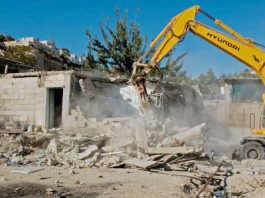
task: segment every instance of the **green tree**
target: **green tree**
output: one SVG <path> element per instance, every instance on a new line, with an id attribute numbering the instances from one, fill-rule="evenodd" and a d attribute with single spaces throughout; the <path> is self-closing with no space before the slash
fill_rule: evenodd
<path id="1" fill-rule="evenodd" d="M 137 60 L 141 56 L 145 50 L 146 44 L 146 39 L 143 39 L 140 33 L 139 25 L 134 22 L 128 22 L 128 11 L 125 11 L 124 15 L 121 17 L 118 9 L 116 9 L 116 21 L 114 29 L 107 22 L 102 22 L 100 25 L 100 31 L 103 41 L 101 42 L 96 36 L 92 36 L 89 30 L 86 30 L 86 34 L 89 39 L 88 48 L 88 52 L 86 64 L 86 69 L 96 69 L 94 68 L 105 70 L 109 72 L 124 74 L 130 75 L 132 68 L 133 62 Z"/>
<path id="2" fill-rule="evenodd" d="M 185 57 L 187 54 L 187 52 L 182 53 L 182 54 L 175 59 L 173 57 L 173 52 L 171 52 L 167 58 L 166 62 L 165 67 L 161 68 L 162 73 L 165 80 L 169 81 L 173 81 L 178 83 L 187 82 L 185 83 L 190 82 L 191 79 L 185 74 L 188 73 L 184 70 L 183 69 L 183 65 Z"/>
<path id="3" fill-rule="evenodd" d="M 154 69 L 150 71 L 148 75 L 152 77 L 163 77 L 164 80 L 167 81 L 179 83 L 184 83 L 190 85 L 194 82 L 193 81 L 191 77 L 187 76 L 187 74 L 186 70 L 183 70 L 183 64 L 186 56 L 188 52 L 185 52 L 180 55 L 176 58 L 173 57 L 173 49 L 165 58 L 165 62 L 160 63 L 155 67 L 159 69 Z M 165 65 L 162 64 L 165 63 Z"/>
<path id="4" fill-rule="evenodd" d="M 219 95 L 219 91 L 218 80 L 214 73 L 212 69 L 210 69 L 205 73 L 207 74 L 200 74 L 196 80 L 203 95 L 207 95 L 211 97 L 212 98 L 217 97 Z"/>
<path id="5" fill-rule="evenodd" d="M 234 73 L 232 74 L 227 75 L 226 77 L 229 78 L 258 78 L 258 75 L 253 71 L 255 70 L 244 69 L 243 71 Z"/>

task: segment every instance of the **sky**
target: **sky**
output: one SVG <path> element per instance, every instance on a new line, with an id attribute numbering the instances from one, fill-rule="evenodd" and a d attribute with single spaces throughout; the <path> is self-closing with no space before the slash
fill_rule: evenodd
<path id="1" fill-rule="evenodd" d="M 219 19 L 247 38 L 252 38 L 257 42 L 265 44 L 265 0 L 170 0 L 22 0 L 0 0 L 0 33 L 10 35 L 15 38 L 28 37 L 34 37 L 43 40 L 54 40 L 59 48 L 67 48 L 73 53 L 79 55 L 87 53 L 87 47 L 88 39 L 85 33 L 85 28 L 89 29 L 92 33 L 99 35 L 99 23 L 107 18 L 114 23 L 115 19 L 115 8 L 118 7 L 121 12 L 128 9 L 130 19 L 135 21 L 140 25 L 140 29 L 143 36 L 147 36 L 149 44 L 153 38 L 154 39 L 169 21 L 173 17 L 182 11 L 194 5 L 200 5 L 202 9 L 214 17 Z M 176 46 L 174 54 L 176 57 L 182 53 L 188 50 L 188 53 L 185 59 L 184 67 L 188 75 L 195 77 L 211 68 L 218 75 L 241 71 L 247 68 L 246 66 L 225 53 L 221 51 L 205 41 L 189 33 L 183 42 Z M 211 21 L 202 16 L 197 16 L 197 20 L 214 28 L 217 28 Z"/>

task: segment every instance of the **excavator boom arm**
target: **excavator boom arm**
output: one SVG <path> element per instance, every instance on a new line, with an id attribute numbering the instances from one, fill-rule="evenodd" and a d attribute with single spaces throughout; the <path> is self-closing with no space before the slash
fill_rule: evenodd
<path id="1" fill-rule="evenodd" d="M 191 22 L 189 26 L 190 31 L 194 34 L 202 38 L 220 49 L 225 52 L 234 57 L 248 66 L 258 74 L 262 80 L 265 85 L 265 70 L 264 66 L 265 54 L 262 50 L 257 47 L 253 45 L 251 46 L 246 44 L 241 41 L 223 33 L 211 28 L 204 25 L 198 22 Z"/>
<path id="2" fill-rule="evenodd" d="M 240 61 L 244 63 L 257 73 L 265 85 L 265 53 L 259 48 L 254 44 L 252 40 L 245 38 L 228 26 L 219 20 L 212 17 L 203 11 L 201 10 L 199 6 L 193 6 L 175 16 L 161 32 L 151 44 L 149 49 L 135 64 L 133 75 L 137 72 L 137 66 L 142 67 L 143 73 L 147 73 L 153 68 L 167 55 L 169 51 L 183 39 L 189 31 L 198 36 L 234 57 Z M 217 25 L 230 34 L 228 35 L 222 32 L 216 30 L 194 20 L 196 16 L 199 11 L 203 14 L 210 18 Z M 160 42 L 153 54 L 150 60 L 146 64 L 140 63 L 155 47 L 155 46 Z"/>
<path id="3" fill-rule="evenodd" d="M 143 66 L 145 67 L 143 69 L 145 73 L 147 73 L 160 62 L 175 45 L 183 39 L 188 30 L 187 27 L 190 21 L 194 21 L 196 15 L 200 7 L 198 6 L 194 6 L 177 15 L 171 20 L 150 45 L 150 47 L 144 55 L 137 61 L 136 65 Z M 153 49 L 154 49 L 158 42 L 161 42 L 155 51 L 148 63 L 144 65 L 140 63 L 151 51 Z M 136 67 L 135 69 L 134 67 L 135 71 L 136 73 Z"/>

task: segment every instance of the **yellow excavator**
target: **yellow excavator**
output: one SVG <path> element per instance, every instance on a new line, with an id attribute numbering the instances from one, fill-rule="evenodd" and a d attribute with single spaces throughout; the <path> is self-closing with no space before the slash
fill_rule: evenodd
<path id="1" fill-rule="evenodd" d="M 261 45 L 248 38 L 242 36 L 231 28 L 219 20 L 211 16 L 201 9 L 200 6 L 194 6 L 185 10 L 174 17 L 172 19 L 160 33 L 152 42 L 148 50 L 133 64 L 132 81 L 135 88 L 139 93 L 144 102 L 148 102 L 148 96 L 145 85 L 145 78 L 149 71 L 157 66 L 160 61 L 170 52 L 174 46 L 181 42 L 189 31 L 195 35 L 205 40 L 242 62 L 256 72 L 265 86 L 265 52 L 260 47 Z M 263 108 L 262 119 L 261 121 L 262 127 L 258 129 L 252 129 L 254 136 L 244 137 L 241 143 L 240 156 L 244 159 L 264 159 L 265 155 L 265 108 Z M 203 24 L 194 19 L 199 12 L 210 19 L 224 31 L 219 31 Z M 265 105 L 265 92 L 263 95 L 263 102 Z M 151 56 L 150 60 L 145 60 L 150 54 Z"/>

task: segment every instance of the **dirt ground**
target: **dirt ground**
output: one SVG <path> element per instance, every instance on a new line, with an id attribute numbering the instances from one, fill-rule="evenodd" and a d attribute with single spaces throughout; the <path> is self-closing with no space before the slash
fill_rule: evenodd
<path id="1" fill-rule="evenodd" d="M 157 173 L 153 173 L 146 171 L 134 169 L 111 169 L 89 168 L 74 170 L 75 174 L 74 175 L 72 169 L 61 169 L 57 167 L 45 167 L 45 169 L 31 174 L 15 173 L 10 172 L 16 168 L 14 167 L 10 167 L 0 166 L 0 197 L 3 198 L 23 197 L 27 198 L 44 197 L 50 198 L 57 197 L 70 197 L 79 198 L 108 197 L 126 197 L 130 198 L 137 197 L 186 197 L 194 197 L 195 193 L 195 189 L 193 189 L 189 178 L 181 176 L 176 176 L 164 175 Z M 263 187 L 265 176 L 261 175 L 243 175 L 239 174 L 229 178 L 228 185 L 233 188 L 238 188 L 238 191 L 244 190 L 244 197 L 263 197 L 265 191 L 265 187 Z M 188 191 L 184 192 L 184 184 L 190 185 L 192 187 Z M 47 189 L 54 192 L 50 193 L 47 193 Z"/>
<path id="2" fill-rule="evenodd" d="M 88 168 L 76 170 L 76 174 L 72 174 L 70 169 L 61 169 L 48 167 L 41 171 L 29 174 L 15 173 L 10 172 L 16 168 L 12 167 L 8 167 L 0 166 L 0 197 L 56 197 L 62 192 L 66 193 L 69 192 L 65 197 L 178 197 L 183 188 L 183 184 L 188 182 L 189 179 L 185 178 L 162 175 L 145 171 L 132 169 L 108 169 Z M 46 192 L 47 187 L 57 191 L 54 195 L 48 196 Z M 182 197 L 186 197 L 184 193 Z"/>

